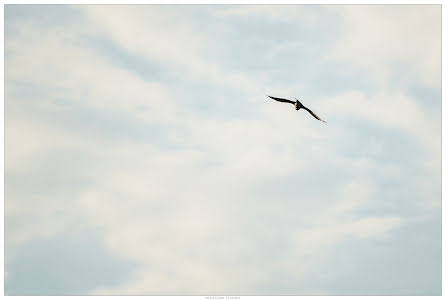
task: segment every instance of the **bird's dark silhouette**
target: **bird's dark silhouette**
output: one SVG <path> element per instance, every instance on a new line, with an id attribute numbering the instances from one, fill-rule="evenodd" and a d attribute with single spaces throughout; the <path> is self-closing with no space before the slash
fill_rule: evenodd
<path id="1" fill-rule="evenodd" d="M 292 101 L 287 99 L 279 98 L 274 97 L 267 95 L 268 97 L 277 101 L 282 102 L 294 104 L 296 110 L 298 110 L 302 108 L 309 112 L 312 116 L 321 121 L 325 123 L 327 122 L 325 121 L 320 118 L 313 112 L 302 104 L 296 97 L 295 100 L 297 101 Z"/>

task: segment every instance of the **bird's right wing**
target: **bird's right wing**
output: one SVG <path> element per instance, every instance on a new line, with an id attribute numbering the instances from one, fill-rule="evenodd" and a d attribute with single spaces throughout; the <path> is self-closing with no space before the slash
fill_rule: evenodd
<path id="1" fill-rule="evenodd" d="M 317 119 L 325 123 L 327 122 L 323 120 L 319 117 L 313 112 L 309 109 L 305 107 L 302 107 L 306 110 Z"/>
<path id="2" fill-rule="evenodd" d="M 278 98 L 270 96 L 267 96 L 277 101 L 282 102 L 294 104 L 297 102 L 289 100 L 288 99 Z"/>

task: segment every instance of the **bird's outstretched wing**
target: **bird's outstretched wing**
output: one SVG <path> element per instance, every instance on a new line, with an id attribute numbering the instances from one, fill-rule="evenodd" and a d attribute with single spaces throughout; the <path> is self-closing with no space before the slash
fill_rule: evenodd
<path id="1" fill-rule="evenodd" d="M 275 100 L 280 102 L 284 102 L 294 104 L 297 102 L 289 100 L 288 99 L 278 98 L 270 96 L 267 96 Z"/>
<path id="2" fill-rule="evenodd" d="M 303 107 L 304 109 L 308 111 L 311 115 L 314 115 L 312 116 L 319 120 L 326 123 L 326 121 L 325 121 L 320 118 L 314 113 L 309 109 L 305 107 Z"/>

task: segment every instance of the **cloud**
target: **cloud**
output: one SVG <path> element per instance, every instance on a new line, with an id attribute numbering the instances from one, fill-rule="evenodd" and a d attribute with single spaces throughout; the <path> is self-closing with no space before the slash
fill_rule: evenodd
<path id="1" fill-rule="evenodd" d="M 223 68 L 221 63 L 206 59 L 207 54 L 210 50 L 212 43 L 208 36 L 203 36 L 198 23 L 179 10 L 158 6 L 121 6 L 112 5 L 108 6 L 80 6 L 89 20 L 98 30 L 99 34 L 103 34 L 125 50 L 141 56 L 150 61 L 156 61 L 169 67 L 169 71 L 178 76 L 196 80 L 210 80 L 218 84 L 250 92 L 256 91 L 257 85 L 251 79 L 234 72 L 228 72 Z M 137 34 L 143 29 L 144 35 Z"/>
<path id="2" fill-rule="evenodd" d="M 441 9 L 439 5 L 395 5 L 391 6 L 377 5 L 335 5 L 326 7 L 342 17 L 343 26 L 340 38 L 329 56 L 332 59 L 343 61 L 363 69 L 371 74 L 373 78 L 385 86 L 390 79 L 397 76 L 414 80 L 431 87 L 439 88 L 441 75 L 441 64 L 439 63 L 441 55 L 441 28 L 440 24 L 441 16 Z"/>
<path id="3" fill-rule="evenodd" d="M 362 238 L 377 238 L 391 231 L 402 223 L 401 217 L 354 217 L 351 212 L 371 202 L 368 183 L 347 181 L 341 190 L 336 188 L 329 199 L 325 199 L 325 191 L 316 192 L 305 189 L 300 191 L 301 196 L 297 200 L 294 189 L 286 188 L 281 197 L 275 200 L 269 193 L 262 196 L 256 191 L 262 183 L 272 185 L 272 196 L 284 187 L 277 184 L 274 178 L 300 177 L 310 170 L 308 165 L 299 166 L 291 157 L 282 164 L 283 155 L 275 158 L 274 153 L 258 151 L 253 161 L 248 157 L 255 152 L 250 152 L 248 144 L 242 146 L 246 151 L 246 157 L 237 159 L 235 153 L 244 154 L 236 149 L 233 156 L 228 144 L 224 142 L 226 136 L 233 136 L 233 144 L 238 142 L 237 133 L 241 135 L 249 128 L 255 132 L 263 132 L 261 125 L 250 128 L 248 121 L 240 121 L 239 126 L 233 129 L 225 124 L 216 125 L 210 129 L 217 138 L 198 136 L 196 140 L 208 148 L 203 151 L 160 152 L 156 149 L 142 149 L 129 145 L 112 155 L 114 163 L 110 161 L 96 185 L 83 195 L 81 202 L 94 228 L 99 228 L 104 232 L 107 245 L 117 254 L 127 259 L 138 259 L 142 266 L 137 279 L 115 288 L 101 288 L 92 292 L 99 294 L 158 294 L 223 293 L 228 290 L 242 294 L 256 293 L 254 287 L 270 279 L 268 272 L 261 270 L 286 270 L 293 279 L 305 276 L 319 266 L 319 259 L 327 254 L 328 249 L 347 237 Z M 264 136 L 260 140 L 252 139 L 246 142 L 258 149 L 267 149 L 272 140 Z M 264 245 L 269 239 L 279 241 L 279 249 L 273 251 L 274 255 L 265 257 Z M 276 222 L 287 219 L 288 227 L 271 227 L 266 219 Z M 192 146 L 195 139 L 189 135 L 187 143 Z M 312 206 L 303 204 L 304 199 L 315 202 Z M 287 246 L 289 235 L 294 237 L 292 244 Z M 289 252 L 282 246 L 300 250 Z M 323 171 L 317 166 L 316 177 Z M 244 262 L 248 254 L 254 259 Z M 328 200 L 334 204 L 326 207 Z M 206 156 L 209 152 L 216 156 Z M 234 269 L 239 275 L 234 277 Z M 168 284 L 170 289 L 162 289 Z M 290 265 L 290 259 L 296 263 Z"/>
<path id="4" fill-rule="evenodd" d="M 440 171 L 440 161 L 441 157 L 440 148 L 440 129 L 437 123 L 431 117 L 432 111 L 427 111 L 412 98 L 402 93 L 381 93 L 371 97 L 367 97 L 363 93 L 356 91 L 352 91 L 326 99 L 322 105 L 327 113 L 338 116 L 342 115 L 357 119 L 367 120 L 384 127 L 400 130 L 418 140 L 427 152 L 427 159 L 424 167 L 431 169 L 434 174 L 438 175 Z"/>
<path id="5" fill-rule="evenodd" d="M 302 10 L 305 8 L 294 5 L 281 5 L 276 7 L 272 10 L 270 5 L 241 5 L 239 6 L 224 6 L 223 8 L 216 11 L 215 15 L 219 17 L 229 17 L 250 18 L 257 17 L 263 20 L 268 20 L 272 22 L 277 21 L 294 21 L 296 18 L 303 17 Z"/>
<path id="6" fill-rule="evenodd" d="M 168 89 L 160 83 L 145 81 L 126 70 L 110 66 L 109 62 L 98 53 L 87 47 L 80 47 L 75 44 L 86 36 L 81 28 L 76 28 L 68 33 L 61 32 L 60 28 L 45 28 L 26 23 L 21 25 L 15 37 L 8 40 L 6 51 L 11 53 L 6 60 L 7 80 L 11 82 L 18 81 L 40 90 L 45 89 L 46 97 L 39 100 L 44 104 L 52 107 L 57 100 L 69 101 L 75 104 L 90 106 L 92 109 L 110 111 L 116 113 L 126 113 L 145 122 L 167 122 L 172 121 L 175 114 L 175 105 Z M 146 101 L 150 97 L 155 96 L 157 101 Z M 24 101 L 33 97 L 28 95 L 23 97 Z M 7 90 L 13 88 L 10 84 Z"/>
<path id="7" fill-rule="evenodd" d="M 15 34 L 7 36 L 5 46 L 5 169 L 6 187 L 5 206 L 7 259 L 11 261 L 15 250 L 34 241 L 62 235 L 79 222 L 94 232 L 99 232 L 107 250 L 119 261 L 132 261 L 133 274 L 117 283 L 90 287 L 91 294 L 296 294 L 333 291 L 325 288 L 320 276 L 335 259 L 331 252 L 345 242 L 368 242 L 372 248 L 381 241 L 398 242 L 399 230 L 415 218 L 432 220 L 436 208 L 425 203 L 438 203 L 439 186 L 425 184 L 439 177 L 439 123 L 417 99 L 387 83 L 369 95 L 357 87 L 337 87 L 333 95 L 323 95 L 313 99 L 310 108 L 328 120 L 327 124 L 317 122 L 307 113 L 264 99 L 263 88 L 292 96 L 298 87 L 307 87 L 311 82 L 283 84 L 273 80 L 274 74 L 232 68 L 233 56 L 218 61 L 217 36 L 203 29 L 205 22 L 197 16 L 210 11 L 147 6 L 76 6 L 69 8 L 80 13 L 82 22 L 50 26 L 30 21 L 17 23 Z M 249 5 L 215 10 L 211 15 L 225 20 L 256 15 L 260 23 L 266 17 L 273 25 L 282 16 L 289 22 L 294 22 L 284 6 L 276 10 Z M 294 56 L 283 49 L 259 48 L 261 55 L 275 60 L 275 64 L 286 69 Z M 136 72 L 138 63 L 147 63 L 162 72 L 149 75 Z M 134 60 L 127 64 L 112 59 L 103 51 L 114 51 Z M 397 159 L 388 153 L 391 147 L 399 151 L 416 160 Z M 229 34 L 220 42 L 230 49 L 238 43 Z M 366 69 L 375 66 L 353 58 L 352 63 Z M 413 143 L 401 145 L 395 137 L 408 136 Z M 383 50 L 383 61 L 392 60 L 393 50 Z M 359 33 L 347 31 L 339 39 L 344 41 Z M 323 63 L 316 65 L 313 75 L 325 72 Z M 329 42 L 313 45 L 321 54 Z M 353 18 L 346 7 L 346 22 L 361 21 Z M 378 18 L 374 7 L 366 18 Z M 319 19 L 320 8 L 312 11 L 314 20 Z M 346 59 L 337 52 L 330 60 Z M 339 279 L 347 270 L 341 269 L 334 276 Z M 384 41 L 371 37 L 375 47 Z M 101 41 L 115 50 L 97 46 Z M 230 33 L 238 25 L 226 24 Z M 300 42 L 289 41 L 287 45 L 302 46 Z M 211 31 L 221 26 L 213 21 Z M 344 12 L 337 9 L 322 9 L 326 11 Z"/>

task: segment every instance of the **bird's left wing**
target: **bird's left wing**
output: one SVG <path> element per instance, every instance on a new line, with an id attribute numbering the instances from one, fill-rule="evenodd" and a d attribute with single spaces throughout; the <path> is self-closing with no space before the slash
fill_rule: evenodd
<path id="1" fill-rule="evenodd" d="M 288 99 L 278 98 L 270 96 L 267 96 L 275 100 L 280 102 L 284 102 L 294 104 L 297 102 L 289 100 Z"/>
<path id="2" fill-rule="evenodd" d="M 325 121 L 320 118 L 313 112 L 309 109 L 305 107 L 302 107 L 309 112 L 314 117 L 319 120 L 326 123 L 326 121 Z"/>

